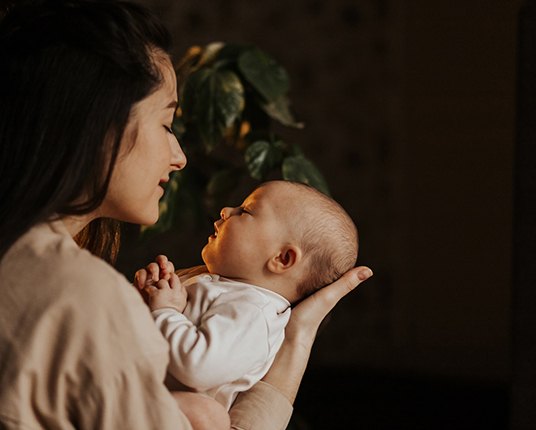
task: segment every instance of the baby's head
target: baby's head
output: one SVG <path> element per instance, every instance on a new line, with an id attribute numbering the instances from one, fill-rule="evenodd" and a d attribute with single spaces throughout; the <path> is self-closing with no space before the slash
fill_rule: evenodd
<path id="1" fill-rule="evenodd" d="M 315 189 L 303 184 L 285 181 L 269 181 L 256 188 L 244 201 L 240 207 L 222 209 L 220 219 L 214 223 L 215 231 L 202 251 L 202 257 L 210 272 L 258 285 L 276 292 L 295 302 L 337 279 L 356 264 L 358 241 L 357 229 L 349 216 L 338 203 Z"/>

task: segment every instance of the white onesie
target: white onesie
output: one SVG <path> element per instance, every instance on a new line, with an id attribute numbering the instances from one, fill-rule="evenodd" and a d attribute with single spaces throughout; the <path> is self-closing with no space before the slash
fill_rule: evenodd
<path id="1" fill-rule="evenodd" d="M 290 304 L 283 296 L 263 288 L 221 277 L 214 274 L 205 273 L 191 277 L 185 276 L 180 279 L 188 292 L 188 301 L 183 314 L 171 308 L 156 309 L 152 314 L 158 327 L 170 345 L 170 361 L 168 372 L 173 378 L 168 377 L 167 385 L 171 389 L 189 390 L 208 394 L 229 409 L 238 393 L 249 389 L 265 375 L 272 363 L 284 339 L 284 329 L 290 317 Z"/>

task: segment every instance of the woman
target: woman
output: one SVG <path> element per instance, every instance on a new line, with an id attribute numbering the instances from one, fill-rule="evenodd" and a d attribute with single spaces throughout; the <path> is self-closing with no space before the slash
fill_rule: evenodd
<path id="1" fill-rule="evenodd" d="M 190 429 L 190 425 L 163 384 L 168 359 L 166 343 L 155 328 L 147 308 L 130 284 L 107 263 L 114 260 L 118 243 L 118 220 L 149 225 L 158 219 L 158 201 L 171 172 L 185 167 L 186 159 L 170 128 L 177 102 L 175 77 L 169 58 L 169 36 L 160 24 L 141 6 L 107 0 L 38 0 L 14 6 L 0 23 L 0 200 L 0 426 L 8 428 L 129 428 Z M 319 323 L 340 298 L 372 274 L 368 268 L 358 268 L 297 306 L 286 331 L 286 340 L 266 378 L 238 398 L 230 412 L 233 428 L 285 429 Z"/>

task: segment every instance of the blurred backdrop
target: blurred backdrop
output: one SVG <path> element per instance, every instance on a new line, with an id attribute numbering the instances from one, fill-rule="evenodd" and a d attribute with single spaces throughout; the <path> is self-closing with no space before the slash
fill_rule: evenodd
<path id="1" fill-rule="evenodd" d="M 189 47 L 216 41 L 252 43 L 269 53 L 290 73 L 291 85 L 290 95 L 297 118 L 306 124 L 303 130 L 282 130 L 284 140 L 298 143 L 324 174 L 334 197 L 345 207 L 359 227 L 361 244 L 359 263 L 372 267 L 376 276 L 338 305 L 318 339 L 297 401 L 294 427 L 304 429 L 352 428 L 381 429 L 508 429 L 512 372 L 511 343 L 513 158 L 514 154 L 516 89 L 516 47 L 520 1 L 484 0 L 451 1 L 401 0 L 306 0 L 257 2 L 242 0 L 139 0 L 159 14 L 173 34 L 175 58 L 181 57 Z M 201 263 L 199 253 L 210 231 L 196 232 L 182 229 L 138 243 L 134 226 L 128 226 L 117 266 L 128 277 L 160 253 L 167 253 L 179 267 Z"/>

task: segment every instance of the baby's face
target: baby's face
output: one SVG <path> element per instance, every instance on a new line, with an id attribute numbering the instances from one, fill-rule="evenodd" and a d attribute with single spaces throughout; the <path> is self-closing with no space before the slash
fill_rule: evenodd
<path id="1" fill-rule="evenodd" d="M 209 271 L 230 278 L 252 282 L 262 276 L 265 264 L 271 256 L 276 254 L 281 245 L 286 243 L 289 237 L 289 224 L 288 220 L 289 208 L 293 203 L 293 194 L 285 184 L 275 183 L 270 183 L 257 189 L 245 199 L 240 207 L 227 207 L 222 209 L 220 219 L 214 223 L 215 233 L 208 238 L 208 242 L 202 251 L 202 257 Z"/>

